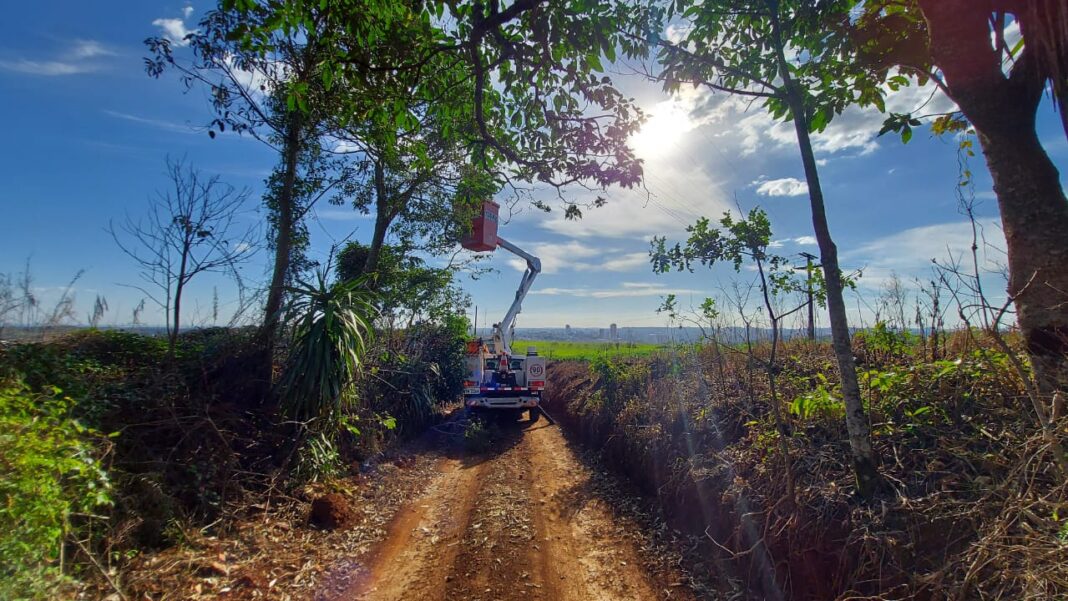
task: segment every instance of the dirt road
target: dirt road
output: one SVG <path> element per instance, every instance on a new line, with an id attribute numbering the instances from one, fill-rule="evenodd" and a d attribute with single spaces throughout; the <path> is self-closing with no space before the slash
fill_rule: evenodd
<path id="1" fill-rule="evenodd" d="M 693 598 L 678 576 L 665 569 L 649 569 L 656 563 L 641 553 L 639 528 L 619 516 L 605 499 L 593 489 L 590 470 L 579 461 L 557 427 L 542 422 L 524 427 L 510 425 L 488 453 L 460 453 L 439 460 L 436 472 L 420 497 L 414 498 L 396 514 L 383 541 L 353 562 L 345 590 L 319 596 L 337 600 L 370 601 L 502 600 L 591 601 Z"/>

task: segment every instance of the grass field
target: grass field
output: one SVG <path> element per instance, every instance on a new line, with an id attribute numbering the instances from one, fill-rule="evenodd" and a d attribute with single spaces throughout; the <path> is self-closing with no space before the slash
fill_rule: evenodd
<path id="1" fill-rule="evenodd" d="M 550 359 L 569 359 L 588 360 L 599 356 L 622 357 L 638 357 L 647 356 L 665 347 L 659 345 L 644 343 L 628 343 L 549 341 L 516 340 L 511 345 L 516 353 L 525 353 L 527 346 L 535 346 L 539 354 Z"/>

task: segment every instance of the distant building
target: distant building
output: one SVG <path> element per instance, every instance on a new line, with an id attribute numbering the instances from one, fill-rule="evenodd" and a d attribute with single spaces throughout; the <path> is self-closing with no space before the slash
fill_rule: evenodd
<path id="1" fill-rule="evenodd" d="M 599 328 L 598 331 L 598 340 L 604 340 L 605 336 L 605 329 L 603 328 Z"/>
<path id="2" fill-rule="evenodd" d="M 570 324 L 566 324 L 565 327 L 565 337 L 569 339 L 573 337 L 572 336 L 571 328 Z"/>
<path id="3" fill-rule="evenodd" d="M 610 339 L 613 340 L 618 340 L 617 324 L 613 323 L 610 326 Z"/>

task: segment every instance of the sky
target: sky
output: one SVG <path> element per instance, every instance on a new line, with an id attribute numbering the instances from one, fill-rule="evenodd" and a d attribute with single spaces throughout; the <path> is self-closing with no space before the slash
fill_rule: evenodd
<path id="1" fill-rule="evenodd" d="M 256 205 L 277 156 L 259 141 L 230 134 L 209 138 L 210 105 L 202 89 L 185 90 L 173 76 L 152 79 L 144 73 L 145 37 L 163 34 L 180 40 L 209 5 L 146 1 L 18 3 L 7 10 L 9 22 L 18 23 L 0 41 L 0 113 L 6 116 L 0 176 L 0 273 L 32 272 L 36 294 L 48 305 L 80 273 L 73 287 L 81 322 L 98 295 L 107 299 L 106 324 L 126 325 L 142 297 L 136 265 L 118 248 L 108 230 L 109 224 L 143 216 L 150 198 L 167 187 L 166 158 L 181 159 L 251 195 L 241 223 L 261 226 L 265 215 Z M 791 126 L 772 121 L 759 106 L 689 88 L 672 98 L 622 64 L 614 67 L 616 83 L 648 112 L 649 120 L 632 142 L 645 164 L 644 189 L 600 191 L 564 190 L 564 197 L 581 202 L 599 194 L 610 201 L 604 208 L 587 210 L 583 219 L 568 222 L 559 208 L 548 215 L 521 204 L 509 212 L 499 234 L 540 257 L 544 267 L 524 305 L 518 327 L 660 326 L 667 320 L 655 311 L 666 294 L 675 293 L 685 308 L 753 276 L 724 267 L 663 275 L 653 274 L 647 256 L 652 236 L 684 240 L 686 226 L 703 215 L 718 221 L 724 212 L 761 206 L 771 218 L 777 254 L 816 253 L 803 173 Z M 856 294 L 846 299 L 857 321 L 870 320 L 873 301 L 894 273 L 904 280 L 930 277 L 932 259 L 963 251 L 970 243 L 970 226 L 958 208 L 957 140 L 934 137 L 924 128 L 905 146 L 896 136 L 876 137 L 884 117 L 875 111 L 850 108 L 814 139 L 831 228 L 844 270 L 863 269 Z M 488 262 L 497 272 L 461 282 L 479 308 L 480 324 L 503 316 L 520 281 L 522 263 L 499 249 Z M 371 220 L 344 207 L 325 206 L 311 221 L 312 258 L 323 260 L 337 241 L 370 238 Z M 979 221 L 989 246 L 983 253 L 990 266 L 1005 262 L 996 203 L 981 155 L 971 161 Z M 224 277 L 208 274 L 191 285 L 187 323 L 211 325 L 213 290 L 219 290 L 221 323 L 236 307 L 236 291 Z M 887 109 L 897 112 L 946 110 L 953 104 L 929 88 L 910 87 L 890 96 Z M 1039 111 L 1039 136 L 1059 169 L 1068 165 L 1068 143 L 1048 101 Z M 263 252 L 241 269 L 249 282 L 267 281 L 268 254 Z M 149 303 L 141 321 L 160 324 L 163 315 Z M 1004 294 L 998 274 L 989 274 L 994 289 Z"/>

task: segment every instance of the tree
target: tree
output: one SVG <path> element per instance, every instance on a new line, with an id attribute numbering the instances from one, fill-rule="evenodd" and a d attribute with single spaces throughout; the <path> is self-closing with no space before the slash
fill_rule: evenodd
<path id="1" fill-rule="evenodd" d="M 202 273 L 227 272 L 237 277 L 237 268 L 251 258 L 258 248 L 258 232 L 256 226 L 240 227 L 239 218 L 250 194 L 247 189 L 239 190 L 221 182 L 217 176 L 206 178 L 198 171 L 180 161 L 168 161 L 168 175 L 173 189 L 158 193 L 151 201 L 147 216 L 136 221 L 128 216 L 120 226 L 109 224 L 109 231 L 118 246 L 140 266 L 140 275 L 146 286 L 134 286 L 164 310 L 170 348 L 172 353 L 181 325 L 181 311 L 184 292 L 191 280 Z"/>
<path id="2" fill-rule="evenodd" d="M 958 106 L 968 123 L 943 114 L 933 123 L 935 131 L 959 132 L 970 124 L 976 132 L 992 178 L 1007 243 L 1009 273 L 1008 294 L 1013 301 L 1038 386 L 1048 401 L 1057 392 L 1068 393 L 1068 260 L 1068 204 L 1058 171 L 1040 142 L 1036 129 L 1036 114 L 1045 91 L 1051 92 L 1068 135 L 1068 111 L 1063 103 L 1068 99 L 1068 6 L 1057 0 L 903 0 L 869 3 L 854 36 L 866 65 L 881 77 L 895 77 L 895 69 L 924 81 L 933 80 Z M 906 132 L 905 125 L 920 124 L 913 115 L 892 115 L 885 129 Z M 1019 44 L 1010 44 L 1004 33 L 1011 16 L 1022 36 Z"/>
<path id="3" fill-rule="evenodd" d="M 178 73 L 187 91 L 198 85 L 208 89 L 214 114 L 206 131 L 212 138 L 227 131 L 250 135 L 279 151 L 279 163 L 268 182 L 268 192 L 264 200 L 270 212 L 274 256 L 264 309 L 262 336 L 270 358 L 283 308 L 285 289 L 293 274 L 294 257 L 300 248 L 301 220 L 310 207 L 300 205 L 297 197 L 300 180 L 301 157 L 321 141 L 323 115 L 325 111 L 324 88 L 318 73 L 316 36 L 290 31 L 271 32 L 272 53 L 252 52 L 238 40 L 242 31 L 264 24 L 264 10 L 239 12 L 224 9 L 209 12 L 179 45 L 189 47 L 190 58 L 176 56 L 174 43 L 165 37 L 150 38 L 145 41 L 151 56 L 145 59 L 148 75 L 158 77 L 170 70 Z"/>
<path id="4" fill-rule="evenodd" d="M 719 223 L 721 228 L 714 228 L 708 218 L 701 218 L 694 224 L 687 227 L 689 237 L 684 245 L 677 243 L 669 249 L 665 237 L 653 237 L 650 253 L 654 271 L 664 273 L 672 269 L 692 271 L 695 263 L 710 267 L 720 262 L 730 262 L 736 272 L 740 272 L 744 263 L 750 260 L 757 269 L 758 283 L 771 331 L 770 355 L 764 366 L 768 381 L 771 407 L 778 434 L 778 443 L 783 462 L 788 497 L 791 503 L 796 502 L 794 478 L 787 440 L 788 432 L 780 403 L 777 382 L 777 356 L 780 337 L 780 326 L 784 318 L 808 305 L 803 303 L 788 311 L 777 310 L 774 298 L 785 293 L 800 292 L 807 286 L 797 279 L 786 258 L 767 252 L 773 238 L 770 223 L 764 210 L 755 207 L 743 219 L 735 219 L 727 212 Z M 669 311 L 673 308 L 673 298 L 664 304 Z"/>
<path id="5" fill-rule="evenodd" d="M 561 187 L 573 183 L 634 186 L 641 177 L 640 163 L 626 144 L 629 136 L 636 132 L 642 118 L 639 108 L 612 86 L 610 78 L 597 76 L 603 55 L 613 60 L 618 45 L 628 43 L 619 33 L 619 24 L 632 13 L 624 3 L 590 3 L 581 10 L 529 0 L 518 0 L 504 7 L 498 2 L 369 3 L 361 0 L 283 1 L 265 8 L 253 2 L 232 0 L 223 4 L 257 17 L 240 38 L 244 46 L 268 55 L 278 51 L 275 31 L 304 31 L 313 24 L 324 53 L 318 65 L 325 82 L 352 85 L 366 93 L 348 94 L 337 116 L 341 122 L 383 124 L 382 131 L 415 130 L 422 119 L 448 124 L 468 121 L 474 128 L 442 128 L 442 135 L 456 140 L 482 169 L 494 173 L 501 184 L 513 178 Z M 257 18 L 264 9 L 270 16 Z"/>
<path id="6" fill-rule="evenodd" d="M 654 2 L 646 32 L 658 49 L 663 71 L 659 77 L 669 92 L 688 85 L 762 101 L 773 117 L 793 122 L 808 188 L 813 225 L 825 281 L 833 347 L 841 379 L 852 458 L 859 495 L 869 499 L 881 485 L 877 457 L 871 443 L 870 426 L 861 398 L 843 294 L 843 280 L 836 247 L 830 232 L 820 180 L 810 134 L 824 129 L 849 103 L 882 105 L 882 91 L 864 69 L 854 68 L 849 59 L 850 40 L 841 25 L 848 22 L 856 1 L 836 0 L 818 3 L 796 0 L 695 1 L 683 0 L 670 3 L 667 11 Z M 664 19 L 683 19 L 685 37 L 677 43 L 660 38 Z"/>
<path id="7" fill-rule="evenodd" d="M 337 132 L 342 148 L 349 149 L 343 155 L 352 165 L 352 177 L 347 186 L 352 206 L 363 213 L 371 213 L 373 204 L 374 224 L 363 268 L 367 273 L 374 272 L 387 238 L 391 233 L 398 236 L 400 246 L 410 251 L 418 249 L 441 254 L 452 249 L 469 226 L 471 215 L 484 199 L 491 197 L 501 188 L 493 176 L 471 160 L 470 154 L 454 133 L 471 130 L 473 126 L 468 115 L 446 118 L 427 109 L 427 103 L 414 101 L 410 107 L 412 120 L 399 130 L 383 129 L 390 124 L 361 123 L 351 125 Z"/>
<path id="8" fill-rule="evenodd" d="M 448 316 L 463 313 L 467 306 L 467 297 L 454 283 L 452 267 L 438 268 L 427 266 L 423 260 L 404 247 L 388 245 L 381 247 L 376 267 L 373 271 L 366 271 L 367 259 L 372 250 L 369 246 L 354 242 L 345 246 L 338 255 L 337 268 L 338 280 L 348 281 L 366 277 L 370 288 L 376 293 L 375 303 L 379 310 L 379 315 L 391 324 L 398 321 L 409 328 L 419 318 L 431 321 L 442 321 Z"/>

